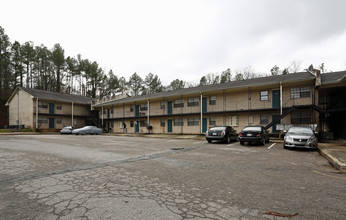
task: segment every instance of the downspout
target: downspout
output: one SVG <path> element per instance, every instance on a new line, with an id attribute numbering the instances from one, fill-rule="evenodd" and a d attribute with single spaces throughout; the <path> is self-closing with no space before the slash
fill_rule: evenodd
<path id="1" fill-rule="evenodd" d="M 74 117 L 73 119 L 74 113 L 74 104 L 72 101 L 72 108 L 71 117 L 72 123 L 71 121 L 71 126 L 74 127 Z"/>
<path id="2" fill-rule="evenodd" d="M 283 103 L 282 96 L 282 82 L 280 82 L 280 114 L 281 116 L 283 112 L 283 108 L 282 103 Z"/>
<path id="3" fill-rule="evenodd" d="M 150 111 L 150 102 L 148 98 L 148 102 L 147 106 L 148 104 L 147 115 L 147 124 L 149 127 L 150 123 L 150 115 L 149 117 Z"/>
<path id="4" fill-rule="evenodd" d="M 104 109 L 102 105 L 102 109 L 101 112 L 102 110 L 101 116 L 102 114 L 102 127 L 103 129 L 103 125 L 104 115 Z"/>
<path id="5" fill-rule="evenodd" d="M 17 125 L 18 127 L 17 128 L 19 129 L 19 91 L 17 91 Z"/>
<path id="6" fill-rule="evenodd" d="M 200 99 L 201 107 L 200 112 L 201 116 L 200 121 L 200 133 L 202 134 L 203 133 L 202 129 L 203 129 L 202 125 L 203 121 L 202 123 L 203 117 L 203 110 L 202 112 L 203 108 L 202 104 L 203 106 L 202 98 L 202 94 L 200 91 Z"/>
<path id="7" fill-rule="evenodd" d="M 36 129 L 38 129 L 38 103 L 39 101 L 37 96 L 36 101 L 36 127 L 35 125 Z"/>

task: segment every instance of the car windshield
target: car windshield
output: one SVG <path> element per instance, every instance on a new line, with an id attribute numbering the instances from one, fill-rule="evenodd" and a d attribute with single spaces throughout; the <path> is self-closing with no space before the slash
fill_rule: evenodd
<path id="1" fill-rule="evenodd" d="M 214 127 L 209 130 L 226 130 L 226 127 Z"/>
<path id="2" fill-rule="evenodd" d="M 310 128 L 306 127 L 291 127 L 288 131 L 288 133 L 293 134 L 307 134 L 309 135 L 313 134 L 312 130 Z"/>
<path id="3" fill-rule="evenodd" d="M 245 131 L 261 131 L 261 127 L 246 127 L 242 130 Z"/>

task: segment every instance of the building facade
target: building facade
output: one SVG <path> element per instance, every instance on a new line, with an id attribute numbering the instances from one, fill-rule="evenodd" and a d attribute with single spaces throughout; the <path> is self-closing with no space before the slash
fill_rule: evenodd
<path id="1" fill-rule="evenodd" d="M 81 127 L 86 125 L 86 120 L 89 115 L 92 104 L 92 98 L 52 92 L 18 87 L 12 94 L 6 104 L 9 108 L 9 125 L 13 127 L 17 126 L 34 129 L 60 129 L 65 126 Z"/>
<path id="2" fill-rule="evenodd" d="M 213 85 L 190 88 L 127 98 L 98 104 L 94 106 L 99 111 L 103 126 L 111 132 L 124 132 L 123 125 L 126 124 L 127 133 L 163 133 L 186 134 L 198 134 L 203 133 L 209 128 L 216 125 L 229 125 L 239 132 L 247 125 L 258 125 L 269 126 L 270 132 L 274 133 L 278 132 L 276 124 L 302 124 L 306 125 L 319 124 L 319 112 L 315 110 L 318 105 L 319 89 L 321 85 L 321 76 L 317 73 L 304 72 L 285 75 L 273 76 Z M 274 122 L 273 126 L 269 125 Z"/>

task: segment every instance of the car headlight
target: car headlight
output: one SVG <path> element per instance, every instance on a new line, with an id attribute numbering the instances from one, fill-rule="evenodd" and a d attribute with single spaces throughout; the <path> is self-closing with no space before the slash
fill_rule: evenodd
<path id="1" fill-rule="evenodd" d="M 289 136 L 285 136 L 284 139 L 286 141 L 293 141 L 293 138 Z"/>
<path id="2" fill-rule="evenodd" d="M 317 137 L 313 136 L 309 138 L 308 142 L 312 143 L 310 142 L 314 143 L 317 142 L 316 138 Z"/>

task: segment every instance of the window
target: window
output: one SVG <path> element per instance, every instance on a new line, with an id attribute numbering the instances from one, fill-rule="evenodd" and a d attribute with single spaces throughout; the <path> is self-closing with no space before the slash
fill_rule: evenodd
<path id="1" fill-rule="evenodd" d="M 142 104 L 140 105 L 140 109 L 141 111 L 145 111 L 149 109 L 148 108 L 147 102 L 146 104 Z"/>
<path id="2" fill-rule="evenodd" d="M 179 108 L 184 107 L 184 100 L 182 99 L 178 100 L 175 100 L 174 103 L 174 108 Z"/>
<path id="3" fill-rule="evenodd" d="M 39 101 L 38 106 L 40 108 L 48 108 L 48 107 L 47 103 Z"/>
<path id="4" fill-rule="evenodd" d="M 249 115 L 249 119 L 248 123 L 251 124 L 253 124 L 254 119 L 253 115 Z"/>
<path id="5" fill-rule="evenodd" d="M 188 126 L 198 126 L 199 124 L 199 118 L 197 117 L 193 117 L 195 118 L 188 118 Z"/>
<path id="6" fill-rule="evenodd" d="M 123 128 L 123 123 L 124 122 L 120 121 L 118 123 L 118 128 L 121 128 L 119 129 Z"/>
<path id="7" fill-rule="evenodd" d="M 238 116 L 230 116 L 230 126 L 238 126 Z"/>
<path id="8" fill-rule="evenodd" d="M 56 104 L 56 108 L 57 110 L 61 110 L 62 108 L 62 104 Z"/>
<path id="9" fill-rule="evenodd" d="M 216 96 L 210 96 L 209 99 L 209 105 L 216 105 Z"/>
<path id="10" fill-rule="evenodd" d="M 160 105 L 160 109 L 165 109 L 165 101 L 162 101 Z"/>
<path id="11" fill-rule="evenodd" d="M 62 124 L 62 118 L 56 118 L 56 124 Z"/>
<path id="12" fill-rule="evenodd" d="M 299 88 L 291 88 L 291 99 L 298 98 L 310 97 L 310 88 L 308 87 L 301 87 Z"/>
<path id="13" fill-rule="evenodd" d="M 299 113 L 295 113 L 291 115 L 291 124 L 310 124 L 311 122 L 311 114 L 307 112 L 303 112 Z"/>
<path id="14" fill-rule="evenodd" d="M 209 120 L 209 125 L 211 126 L 215 126 L 216 124 L 216 118 L 214 117 L 210 117 Z"/>
<path id="15" fill-rule="evenodd" d="M 111 108 L 111 114 L 114 114 L 114 108 Z"/>
<path id="16" fill-rule="evenodd" d="M 188 101 L 188 106 L 198 106 L 199 104 L 199 98 L 189 98 Z"/>
<path id="17" fill-rule="evenodd" d="M 146 127 L 147 125 L 147 120 L 140 120 L 140 127 Z"/>
<path id="18" fill-rule="evenodd" d="M 268 124 L 269 122 L 269 116 L 267 115 L 260 115 L 260 124 Z"/>
<path id="19" fill-rule="evenodd" d="M 134 106 L 132 105 L 130 105 L 130 112 L 133 112 L 134 110 Z"/>
<path id="20" fill-rule="evenodd" d="M 130 127 L 134 127 L 134 121 L 130 121 Z"/>
<path id="21" fill-rule="evenodd" d="M 184 126 L 183 118 L 176 118 L 178 119 L 174 119 L 174 126 Z"/>
<path id="22" fill-rule="evenodd" d="M 43 124 L 47 124 L 48 123 L 48 119 L 45 117 L 39 117 L 38 119 L 38 123 Z"/>
<path id="23" fill-rule="evenodd" d="M 162 118 L 160 123 L 161 127 L 165 127 L 165 120 L 163 119 Z"/>
<path id="24" fill-rule="evenodd" d="M 260 94 L 260 101 L 268 101 L 269 100 L 269 96 L 268 93 L 269 95 L 268 91 L 261 91 Z"/>

